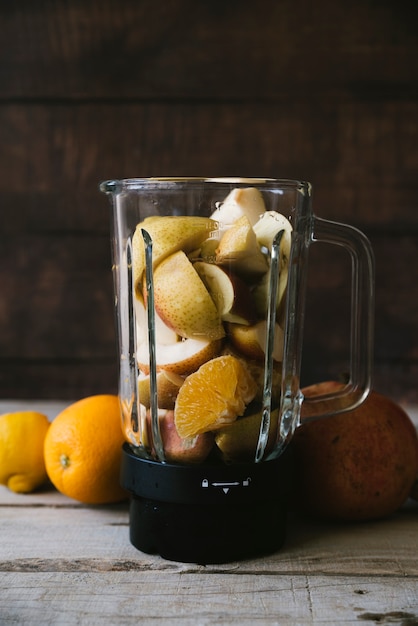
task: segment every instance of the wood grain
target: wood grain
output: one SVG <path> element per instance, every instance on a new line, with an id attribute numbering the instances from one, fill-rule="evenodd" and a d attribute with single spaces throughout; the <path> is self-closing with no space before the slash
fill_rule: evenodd
<path id="1" fill-rule="evenodd" d="M 10 585 L 7 598 L 0 600 L 0 609 L 6 621 L 35 625 L 39 619 L 56 624 L 69 624 L 81 619 L 83 623 L 123 624 L 154 622 L 160 624 L 208 625 L 212 624 L 250 626 L 256 622 L 263 626 L 269 624 L 321 623 L 346 624 L 359 622 L 364 624 L 389 623 L 415 624 L 417 619 L 416 580 L 391 576 L 379 580 L 378 585 L 374 578 L 358 577 L 354 581 L 345 577 L 318 576 L 313 579 L 310 575 L 273 576 L 232 574 L 214 577 L 183 574 L 173 575 L 158 571 L 153 575 L 149 572 L 73 573 L 52 571 L 44 574 L 19 573 L 0 575 L 1 583 Z"/>
<path id="2" fill-rule="evenodd" d="M 313 182 L 315 212 L 323 217 L 352 223 L 369 231 L 387 229 L 392 233 L 418 232 L 418 220 L 412 193 L 415 187 L 418 162 L 418 103 L 381 102 L 377 104 L 337 102 L 331 105 L 325 101 L 313 108 L 310 102 L 288 103 L 121 103 L 0 105 L 0 160 L 3 166 L 0 188 L 3 198 L 2 229 L 20 228 L 51 231 L 62 229 L 106 232 L 108 225 L 105 199 L 98 192 L 98 181 L 109 178 L 157 175 L 196 175 L 210 176 L 239 174 L 304 179 Z"/>
<path id="3" fill-rule="evenodd" d="M 206 566 L 169 561 L 136 550 L 129 541 L 129 516 L 127 503 L 97 506 L 87 506 L 69 498 L 49 487 L 29 494 L 15 494 L 0 484 L 0 624 L 15 623 L 36 626 L 41 623 L 58 625 L 83 624 L 125 625 L 143 623 L 201 625 L 219 624 L 227 626 L 289 624 L 416 624 L 418 620 L 417 502 L 409 500 L 392 516 L 383 520 L 349 524 L 331 524 L 304 518 L 289 511 L 286 542 L 280 551 L 263 558 Z M 52 418 L 66 403 L 37 401 L 36 409 L 47 413 Z M 0 411 L 25 409 L 27 404 L 17 401 L 0 404 Z M 418 411 L 417 407 L 409 412 L 414 424 L 418 426 Z"/>
<path id="4" fill-rule="evenodd" d="M 296 9 L 292 0 L 260 0 L 256 6 L 248 0 L 214 1 L 209 4 L 185 0 L 163 3 L 156 7 L 152 1 L 80 0 L 64 3 L 51 0 L 41 0 L 35 4 L 27 0 L 3 3 L 0 57 L 4 68 L 2 86 L 3 98 L 153 98 L 194 99 L 202 97 L 219 100 L 256 99 L 268 97 L 309 99 L 311 95 L 324 93 L 338 97 L 356 95 L 374 99 L 382 94 L 397 98 L 409 97 L 418 76 L 415 23 L 418 9 L 414 0 L 404 0 L 401 11 L 392 3 L 355 0 L 348 7 L 342 1 L 323 0 L 315 10 L 307 1 Z"/>
<path id="5" fill-rule="evenodd" d="M 127 504 L 87 507 L 51 490 L 27 496 L 12 494 L 0 486 L 0 528 L 2 539 L 0 546 L 0 614 L 3 621 L 29 624 L 48 623 L 61 624 L 80 623 L 129 624 L 153 621 L 159 624 L 249 624 L 342 623 L 415 623 L 418 616 L 417 596 L 418 570 L 416 555 L 416 504 L 409 503 L 392 518 L 378 522 L 336 525 L 317 523 L 290 515 L 288 525 L 288 538 L 282 550 L 268 557 L 246 561 L 204 566 L 166 561 L 157 556 L 140 553 L 129 543 Z"/>
<path id="6" fill-rule="evenodd" d="M 205 3 L 178 0 L 157 6 L 149 0 L 138 2 L 112 0 L 15 2 L 7 0 L 0 6 L 0 208 L 0 397 L 74 397 L 115 389 L 117 382 L 110 260 L 108 201 L 97 191 L 100 179 L 155 175 L 256 175 L 310 180 L 314 186 L 314 209 L 319 216 L 356 225 L 370 237 L 376 254 L 376 320 L 375 379 L 377 388 L 400 400 L 417 401 L 418 338 L 417 320 L 418 178 L 418 38 L 415 26 L 418 8 L 414 0 L 405 0 L 400 11 L 393 3 L 323 1 L 315 9 L 305 0 L 297 11 L 291 1 L 260 0 L 256 8 L 249 0 Z M 306 379 L 335 375 L 346 369 L 345 328 L 347 262 L 335 252 L 326 258 L 313 251 L 304 369 Z M 318 338 L 318 329 L 325 320 L 327 331 Z M 332 285 L 333 299 L 325 294 Z"/>

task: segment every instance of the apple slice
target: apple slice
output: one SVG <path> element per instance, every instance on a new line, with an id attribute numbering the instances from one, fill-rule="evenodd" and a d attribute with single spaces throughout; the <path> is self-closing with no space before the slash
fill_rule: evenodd
<path id="1" fill-rule="evenodd" d="M 215 340 L 225 336 L 224 328 L 216 306 L 199 275 L 185 253 L 181 250 L 171 255 L 159 263 L 154 272 L 154 297 L 156 311 L 166 325 L 183 338 L 197 338 Z"/>
<path id="2" fill-rule="evenodd" d="M 216 263 L 224 266 L 228 266 L 233 272 L 243 276 L 257 279 L 268 271 L 268 261 L 261 251 L 254 232 L 248 218 L 244 215 L 233 224 L 223 235 L 216 251 Z"/>
<path id="3" fill-rule="evenodd" d="M 211 232 L 218 230 L 218 224 L 209 218 L 194 216 L 150 216 L 138 224 L 132 239 L 133 257 L 132 261 L 134 282 L 136 292 L 140 296 L 142 292 L 142 284 L 145 267 L 145 247 L 141 229 L 145 229 L 149 234 L 153 242 L 153 266 L 156 267 L 160 261 L 180 249 L 187 253 L 198 247 L 204 240 L 208 238 Z"/>
<path id="4" fill-rule="evenodd" d="M 230 275 L 221 267 L 211 263 L 201 262 L 195 262 L 194 266 L 205 285 L 217 307 L 220 316 L 223 321 L 227 321 L 249 325 L 255 323 L 256 319 L 256 312 L 251 293 L 247 285 L 240 279 L 236 276 Z"/>
<path id="5" fill-rule="evenodd" d="M 220 353 L 222 346 L 222 340 L 186 339 L 186 340 L 166 345 L 156 344 L 156 368 L 158 372 L 163 370 L 184 376 L 194 372 L 205 362 L 215 357 Z M 137 350 L 136 355 L 139 369 L 145 374 L 149 374 L 149 357 L 148 342 L 143 342 L 137 346 Z"/>
<path id="6" fill-rule="evenodd" d="M 251 358 L 260 360 L 265 358 L 265 351 L 267 328 L 267 324 L 265 320 L 261 320 L 254 325 L 250 326 L 239 324 L 228 324 L 227 331 L 233 345 L 243 354 Z M 276 322 L 275 326 L 273 356 L 273 359 L 278 362 L 282 362 L 283 354 L 284 334 L 282 329 Z"/>
<path id="7" fill-rule="evenodd" d="M 265 211 L 265 204 L 261 193 L 256 187 L 250 187 L 246 188 L 236 188 L 231 191 L 225 199 L 212 214 L 211 218 L 219 222 L 221 230 L 228 228 L 235 222 L 243 216 L 247 217 L 251 225 L 254 225 Z"/>

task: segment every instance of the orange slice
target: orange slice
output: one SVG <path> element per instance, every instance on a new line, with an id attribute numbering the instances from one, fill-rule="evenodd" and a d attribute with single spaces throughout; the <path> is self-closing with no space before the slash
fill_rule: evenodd
<path id="1" fill-rule="evenodd" d="M 174 417 L 177 431 L 181 438 L 193 437 L 204 432 L 216 430 L 235 421 L 237 417 L 243 414 L 248 403 L 252 401 L 257 391 L 257 385 L 243 363 L 232 355 L 224 355 L 211 360 L 202 365 L 197 371 L 187 377 L 180 389 L 176 400 Z"/>

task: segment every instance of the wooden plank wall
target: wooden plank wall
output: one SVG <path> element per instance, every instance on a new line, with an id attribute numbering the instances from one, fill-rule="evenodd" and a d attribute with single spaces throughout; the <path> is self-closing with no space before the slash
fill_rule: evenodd
<path id="1" fill-rule="evenodd" d="M 5 0 L 0 4 L 0 56 L 0 398 L 78 398 L 88 394 L 117 391 L 117 371 L 110 258 L 108 200 L 97 191 L 100 179 L 156 175 L 241 175 L 307 179 L 313 183 L 315 211 L 319 216 L 355 224 L 370 237 L 376 255 L 376 318 L 374 386 L 403 402 L 417 402 L 418 344 L 418 214 L 418 6 L 416 1 L 322 0 L 318 2 L 281 0 L 168 0 L 162 3 L 151 0 Z M 349 265 L 344 253 L 322 244 L 312 248 L 305 344 L 303 383 L 337 376 L 347 368 L 348 297 Z"/>

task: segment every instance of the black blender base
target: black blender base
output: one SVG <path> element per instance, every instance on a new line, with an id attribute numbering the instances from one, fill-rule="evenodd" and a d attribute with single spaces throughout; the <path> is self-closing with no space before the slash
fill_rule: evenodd
<path id="1" fill-rule="evenodd" d="M 146 553 L 161 555 L 164 559 L 201 564 L 218 564 L 262 556 L 275 552 L 281 548 L 285 540 L 286 524 L 286 509 L 282 502 L 264 502 L 250 508 L 247 504 L 217 505 L 196 505 L 159 502 L 133 496 L 130 505 L 130 541 L 136 548 Z"/>
<path id="2" fill-rule="evenodd" d="M 130 516 L 130 541 L 138 549 L 147 553 L 156 553 L 169 560 L 202 564 L 218 564 L 270 554 L 280 549 L 285 541 L 287 514 L 287 504 L 292 473 L 291 456 L 287 450 L 277 459 L 256 464 L 243 464 L 183 465 L 160 463 L 137 456 L 126 443 L 123 447 L 121 479 L 122 486 L 131 493 Z"/>

